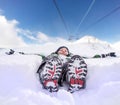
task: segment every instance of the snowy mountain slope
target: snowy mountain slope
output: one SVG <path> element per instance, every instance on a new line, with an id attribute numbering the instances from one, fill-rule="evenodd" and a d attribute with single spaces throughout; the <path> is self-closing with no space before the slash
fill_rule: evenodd
<path id="1" fill-rule="evenodd" d="M 77 45 L 75 46 L 82 46 L 79 48 L 84 47 L 81 49 L 86 50 L 87 48 L 87 52 L 93 51 L 92 52 L 92 54 L 99 53 L 99 52 L 102 53 L 106 53 L 112 51 L 114 51 L 114 49 L 111 45 L 111 44 L 105 41 L 100 40 L 92 36 L 85 36 L 83 37 L 73 43 Z"/>
<path id="2" fill-rule="evenodd" d="M 95 55 L 95 54 L 99 54 L 112 52 L 116 52 L 116 50 L 108 43 L 100 40 L 94 37 L 90 36 L 86 36 L 76 41 L 70 42 L 63 40 L 58 41 L 54 42 L 49 42 L 44 44 L 38 45 L 31 45 L 31 46 L 19 49 L 20 48 L 16 49 L 13 50 L 16 50 L 18 52 L 22 52 L 20 51 L 31 53 L 40 53 L 46 55 L 50 54 L 52 52 L 56 51 L 57 48 L 61 46 L 67 46 L 70 50 L 71 53 L 78 54 L 82 56 L 86 56 L 91 57 Z"/>
<path id="3" fill-rule="evenodd" d="M 81 38 L 77 41 L 75 42 L 80 43 L 95 43 L 108 44 L 107 42 L 99 40 L 99 39 L 93 36 L 87 35 Z"/>
<path id="4" fill-rule="evenodd" d="M 118 50 L 120 50 L 120 42 L 117 42 L 113 44 L 113 47 Z"/>
<path id="5" fill-rule="evenodd" d="M 110 44 L 109 43 L 98 39 L 92 36 L 85 36 L 79 39 L 80 40 L 69 42 L 71 41 L 62 40 L 62 39 L 51 42 L 48 42 L 44 44 L 38 45 L 31 45 L 27 47 L 19 49 L 18 47 L 18 50 L 16 49 L 13 50 L 22 51 L 26 51 L 30 53 L 42 53 L 46 55 L 47 55 L 51 52 L 55 51 L 58 47 L 62 46 L 66 46 L 71 49 L 69 50 L 73 53 L 80 54 L 78 55 L 85 56 L 92 56 L 96 54 L 103 53 L 107 53 L 116 51 L 114 47 Z"/>

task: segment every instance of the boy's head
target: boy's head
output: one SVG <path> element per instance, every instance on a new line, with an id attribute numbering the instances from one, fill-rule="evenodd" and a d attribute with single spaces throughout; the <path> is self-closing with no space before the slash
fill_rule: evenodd
<path id="1" fill-rule="evenodd" d="M 55 53 L 60 54 L 67 56 L 69 55 L 69 51 L 67 47 L 63 46 L 62 46 L 60 47 L 59 47 Z"/>

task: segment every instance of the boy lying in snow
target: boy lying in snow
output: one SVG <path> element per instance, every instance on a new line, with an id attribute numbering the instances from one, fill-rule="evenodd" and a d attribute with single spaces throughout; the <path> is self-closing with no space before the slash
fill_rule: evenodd
<path id="1" fill-rule="evenodd" d="M 48 56 L 44 58 L 37 72 L 39 75 L 40 81 L 45 89 L 49 90 L 50 92 L 54 92 L 58 91 L 59 87 L 63 85 L 63 82 L 66 82 L 68 86 L 68 91 L 73 92 L 77 90 L 79 90 L 85 88 L 85 80 L 87 73 L 87 66 L 83 59 L 78 55 L 74 55 L 70 53 L 67 47 L 63 46 L 59 48 L 58 47 L 57 51 L 56 51 L 52 53 Z"/>

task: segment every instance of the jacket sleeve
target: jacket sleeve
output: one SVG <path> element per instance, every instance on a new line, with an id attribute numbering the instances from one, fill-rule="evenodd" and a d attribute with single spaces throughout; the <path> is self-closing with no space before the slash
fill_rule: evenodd
<path id="1" fill-rule="evenodd" d="M 44 58 L 43 60 L 46 61 L 55 56 L 58 57 L 58 54 L 55 53 L 51 53 L 51 54 Z"/>

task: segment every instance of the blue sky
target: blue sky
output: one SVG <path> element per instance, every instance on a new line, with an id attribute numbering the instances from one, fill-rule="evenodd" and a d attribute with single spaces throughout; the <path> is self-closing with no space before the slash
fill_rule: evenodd
<path id="1" fill-rule="evenodd" d="M 120 4 L 120 0 L 55 0 L 57 4 L 64 19 L 64 21 L 67 27 L 68 31 L 66 31 L 66 29 L 57 10 L 53 1 L 54 0 L 0 0 L 0 10 L 4 12 L 1 13 L 9 20 L 13 20 L 14 19 L 18 21 L 19 23 L 17 27 L 18 27 L 24 30 L 29 30 L 34 33 L 37 32 L 41 32 L 51 37 L 59 37 L 67 39 L 71 36 L 72 36 L 76 39 L 77 38 L 83 37 L 85 35 L 91 35 L 96 37 L 102 40 L 107 40 L 105 41 L 113 42 L 120 41 L 120 9 L 119 9 Z M 36 33 L 31 35 L 36 36 Z M 117 8 L 118 8 L 115 12 L 114 10 Z M 26 39 L 24 39 L 28 41 L 30 40 Z M 91 4 L 91 9 L 90 7 Z"/>

